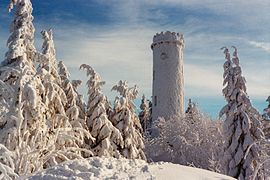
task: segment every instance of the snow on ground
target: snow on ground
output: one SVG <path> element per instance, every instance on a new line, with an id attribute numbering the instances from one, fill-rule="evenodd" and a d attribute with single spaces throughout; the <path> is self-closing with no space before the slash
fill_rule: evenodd
<path id="1" fill-rule="evenodd" d="M 201 169 L 178 165 L 177 164 L 167 163 L 162 162 L 154 163 L 149 164 L 142 160 L 119 159 L 111 158 L 106 158 L 92 157 L 94 158 L 76 160 L 70 161 L 64 163 L 48 169 L 37 173 L 29 177 L 19 179 L 40 180 L 64 180 L 69 179 L 84 180 L 89 179 L 94 180 L 107 179 L 127 179 L 138 180 L 150 179 L 163 180 L 165 179 L 172 180 L 233 180 L 233 178 L 223 175 L 205 170 Z"/>

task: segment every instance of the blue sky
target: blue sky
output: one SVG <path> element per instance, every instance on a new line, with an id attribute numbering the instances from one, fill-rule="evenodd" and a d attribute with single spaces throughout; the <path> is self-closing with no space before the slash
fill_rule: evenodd
<path id="1" fill-rule="evenodd" d="M 39 32 L 43 29 L 52 28 L 54 32 L 58 60 L 63 60 L 70 70 L 73 79 L 86 79 L 83 72 L 78 71 L 79 64 L 86 63 L 92 65 L 101 75 L 106 82 L 104 92 L 112 99 L 116 94 L 110 91 L 111 87 L 121 79 L 127 80 L 130 85 L 138 84 L 140 91 L 140 96 L 144 93 L 147 97 L 151 97 L 152 53 L 150 47 L 153 35 L 157 32 L 169 30 L 183 33 L 186 45 L 184 52 L 185 70 L 185 93 L 186 99 L 191 98 L 197 102 L 202 110 L 213 117 L 217 116 L 219 110 L 225 103 L 221 92 L 224 57 L 219 47 L 234 45 L 238 47 L 240 60 L 244 75 L 247 81 L 248 93 L 254 105 L 260 111 L 267 106 L 265 100 L 270 94 L 270 13 L 270 0 L 264 0 L 249 1 L 243 0 L 206 0 L 202 1 L 196 0 L 157 0 L 153 1 L 139 0 L 50 0 L 43 1 L 32 0 L 34 11 L 34 22 L 36 29 L 36 45 L 39 50 L 42 42 Z M 13 16 L 7 13 L 8 0 L 2 0 L 0 6 L 0 57 L 4 58 L 6 50 L 5 43 L 8 37 L 8 26 Z M 85 92 L 84 87 L 80 91 Z"/>

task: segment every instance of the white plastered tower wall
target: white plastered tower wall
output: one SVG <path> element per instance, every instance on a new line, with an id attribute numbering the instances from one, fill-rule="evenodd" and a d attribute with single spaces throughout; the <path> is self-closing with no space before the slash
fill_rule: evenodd
<path id="1" fill-rule="evenodd" d="M 168 32 L 156 34 L 153 38 L 153 42 L 151 46 L 153 53 L 153 73 L 152 96 L 152 117 L 154 121 L 159 117 L 163 117 L 167 119 L 174 115 L 180 115 L 184 114 L 184 83 L 183 58 L 183 54 L 184 42 L 183 35 L 179 33 L 172 32 L 166 31 Z"/>

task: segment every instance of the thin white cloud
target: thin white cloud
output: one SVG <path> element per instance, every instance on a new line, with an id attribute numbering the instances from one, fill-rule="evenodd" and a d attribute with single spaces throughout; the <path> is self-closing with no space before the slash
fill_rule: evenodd
<path id="1" fill-rule="evenodd" d="M 222 95 L 223 71 L 222 66 L 218 67 L 214 65 L 210 66 L 205 66 L 185 63 L 185 77 L 186 95 L 189 96 L 197 96 L 195 97 L 206 96 L 216 97 Z M 263 98 L 267 97 L 270 93 L 270 88 L 269 84 L 270 80 L 270 76 L 265 76 L 266 74 L 270 75 L 270 73 L 264 72 L 258 72 L 257 70 L 255 73 L 253 68 L 243 69 L 244 73 L 243 75 L 247 81 L 247 92 L 251 98 Z"/>
<path id="2" fill-rule="evenodd" d="M 258 48 L 260 48 L 268 52 L 270 52 L 270 43 L 264 42 L 260 42 L 250 41 L 250 43 L 249 41 L 250 45 L 252 45 Z"/>
<path id="3" fill-rule="evenodd" d="M 186 70 L 184 71 L 185 77 L 185 85 L 186 89 L 185 90 L 185 94 L 188 96 L 209 96 L 211 93 L 211 96 L 216 96 L 214 97 L 221 95 L 222 83 L 222 72 L 217 70 L 217 68 L 211 67 L 207 67 L 194 64 L 185 63 L 184 69 Z"/>

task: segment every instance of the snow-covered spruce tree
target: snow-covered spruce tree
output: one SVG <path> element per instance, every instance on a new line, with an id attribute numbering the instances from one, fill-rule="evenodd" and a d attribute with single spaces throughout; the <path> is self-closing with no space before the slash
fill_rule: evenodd
<path id="1" fill-rule="evenodd" d="M 224 80 L 223 85 L 225 86 L 223 89 L 223 93 L 228 104 L 224 106 L 220 112 L 219 116 L 222 117 L 225 113 L 224 130 L 224 136 L 225 140 L 224 145 L 224 157 L 222 160 L 223 164 L 223 168 L 224 173 L 228 175 L 240 179 L 238 180 L 251 179 L 255 168 L 258 166 L 258 161 L 260 154 L 260 150 L 254 143 L 264 138 L 263 130 L 262 132 L 261 127 L 261 116 L 254 107 L 253 108 L 249 99 L 246 92 L 246 82 L 242 74 L 241 68 L 239 64 L 239 60 L 236 47 L 232 47 L 234 48 L 233 58 L 231 59 L 229 51 L 226 47 L 223 47 L 226 60 L 224 64 L 224 75 L 223 73 Z M 251 148 L 248 154 L 244 157 L 247 151 L 247 150 L 251 145 Z M 256 179 L 260 179 L 261 175 L 259 173 Z"/>
<path id="2" fill-rule="evenodd" d="M 95 138 L 95 142 L 88 142 L 90 149 L 93 149 L 94 155 L 99 156 L 107 156 L 120 157 L 119 149 L 123 147 L 123 139 L 119 130 L 113 126 L 106 113 L 106 98 L 103 94 L 101 89 L 105 82 L 101 80 L 100 76 L 91 66 L 84 64 L 80 65 L 80 69 L 85 69 L 89 78 L 87 82 L 88 90 L 88 100 L 86 113 L 87 115 L 87 125 L 90 131 L 92 136 Z"/>
<path id="3" fill-rule="evenodd" d="M 60 61 L 58 65 L 59 69 L 59 74 L 61 78 L 61 80 L 62 90 L 63 88 L 67 98 L 67 103 L 65 107 L 66 114 L 72 127 L 72 129 L 75 133 L 75 135 L 79 140 L 80 138 L 80 147 L 85 147 L 85 141 L 87 138 L 89 142 L 92 138 L 91 134 L 90 134 L 86 123 L 84 103 L 81 98 L 81 95 L 78 94 L 77 89 L 77 88 L 82 82 L 79 80 L 70 81 L 69 78 L 69 74 L 68 70 L 62 61 Z M 84 156 L 90 156 L 88 155 L 84 153 Z"/>
<path id="4" fill-rule="evenodd" d="M 47 138 L 46 134 L 48 130 L 46 127 L 45 115 L 46 107 L 42 101 L 42 96 L 44 92 L 44 88 L 39 78 L 36 74 L 33 63 L 36 52 L 33 44 L 34 30 L 32 22 L 33 18 L 31 14 L 32 12 L 32 6 L 29 0 L 10 1 L 10 11 L 16 4 L 16 11 L 14 14 L 14 20 L 11 25 L 11 35 L 8 40 L 7 45 L 9 49 L 6 54 L 6 58 L 0 68 L 0 81 L 3 88 L 1 92 L 1 97 L 6 96 L 4 99 L 9 108 L 5 115 L 1 117 L 1 122 L 5 123 L 1 128 L 1 143 L 5 145 L 13 153 L 12 160 L 14 161 L 12 169 L 19 175 L 25 175 L 41 169 L 43 168 L 43 164 L 50 155 L 52 150 Z"/>
<path id="5" fill-rule="evenodd" d="M 63 123 L 68 122 L 65 111 L 65 106 L 67 102 L 67 99 L 64 91 L 61 87 L 61 80 L 57 70 L 54 45 L 52 37 L 52 31 L 51 30 L 47 31 L 42 31 L 41 33 L 43 38 L 42 53 L 37 54 L 37 59 L 38 65 L 37 74 L 41 79 L 44 86 L 45 92 L 44 91 L 43 101 L 48 108 L 46 112 L 46 117 L 49 121 L 49 128 L 55 128 L 60 127 Z"/>
<path id="6" fill-rule="evenodd" d="M 83 148 L 84 140 L 86 138 L 92 139 L 91 134 L 84 128 L 82 120 L 78 119 L 79 111 L 76 107 L 76 98 L 71 96 L 75 96 L 76 93 L 71 89 L 73 94 L 71 95 L 70 93 L 66 94 L 65 90 L 71 90 L 66 88 L 68 87 L 63 86 L 61 77 L 58 73 L 56 60 L 56 56 L 53 39 L 53 35 L 51 30 L 48 31 L 42 31 L 42 35 L 44 40 L 42 47 L 42 53 L 37 55 L 37 57 L 39 64 L 37 75 L 42 79 L 45 91 L 43 98 L 43 102 L 48 108 L 46 112 L 46 116 L 48 128 L 51 133 L 48 134 L 49 138 L 55 139 L 55 152 L 57 152 L 57 155 L 53 157 L 46 163 L 46 167 L 51 166 L 63 161 L 76 158 L 82 158 L 82 152 L 86 152 L 88 154 L 92 154 L 90 150 Z M 70 106 L 69 103 L 73 103 L 74 106 Z M 70 83 L 70 88 L 73 88 Z"/>
<path id="7" fill-rule="evenodd" d="M 10 4 L 10 11 L 16 4 L 16 11 L 14 14 L 15 18 L 11 26 L 11 35 L 8 41 L 7 45 L 9 49 L 6 55 L 5 61 L 1 64 L 0 71 L 1 96 L 1 102 L 4 106 L 1 110 L 1 127 L 0 132 L 1 136 L 0 140 L 12 153 L 13 166 L 9 163 L 12 170 L 19 175 L 25 175 L 41 169 L 50 165 L 57 164 L 59 160 L 66 160 L 72 157 L 80 157 L 77 152 L 82 150 L 76 147 L 66 144 L 63 146 L 59 145 L 59 141 L 70 142 L 73 138 L 73 143 L 77 140 L 72 132 L 72 128 L 67 129 L 62 126 L 55 128 L 55 124 L 60 124 L 57 118 L 52 118 L 51 112 L 59 111 L 60 103 L 56 103 L 57 107 L 53 106 L 49 109 L 48 106 L 50 97 L 55 97 L 54 94 L 61 96 L 60 90 L 54 88 L 58 86 L 52 85 L 56 76 L 57 68 L 53 67 L 55 71 L 51 68 L 52 61 L 50 61 L 51 55 L 54 50 L 51 46 L 45 46 L 49 48 L 43 51 L 43 56 L 36 53 L 33 43 L 34 33 L 34 28 L 32 22 L 32 6 L 30 0 L 13 0 Z M 39 60 L 42 56 L 45 64 L 41 64 L 37 73 L 33 64 L 35 58 Z M 11 173 L 9 177 L 14 177 Z"/>
<path id="8" fill-rule="evenodd" d="M 7 42 L 7 45 L 9 49 L 7 53 L 6 54 L 6 59 L 1 63 L 4 65 L 11 64 L 15 64 L 12 66 L 22 65 L 23 60 L 23 64 L 27 65 L 33 70 L 34 70 L 33 59 L 35 55 L 34 36 L 35 29 L 32 22 L 33 21 L 32 10 L 33 10 L 32 5 L 30 0 L 11 0 L 9 6 L 9 12 L 10 12 L 16 4 L 16 10 L 14 13 L 14 19 L 12 22 L 10 26 L 10 30 L 11 34 Z"/>
<path id="9" fill-rule="evenodd" d="M 141 111 L 139 114 L 139 117 L 140 121 L 144 134 L 146 134 L 151 125 L 150 120 L 150 116 L 149 103 L 146 99 L 144 94 L 142 97 L 142 98 L 140 107 Z"/>
<path id="10" fill-rule="evenodd" d="M 185 113 L 188 115 L 190 115 L 194 114 L 198 111 L 195 103 L 191 101 L 193 100 L 189 99 L 188 105 L 187 109 Z"/>
<path id="11" fill-rule="evenodd" d="M 270 120 L 270 96 L 269 96 L 266 101 L 268 102 L 268 104 L 267 108 L 264 109 L 264 117 L 269 120 Z"/>
<path id="12" fill-rule="evenodd" d="M 270 96 L 269 96 L 266 101 L 269 103 L 267 107 L 267 108 L 264 109 L 264 111 L 263 116 L 262 114 L 264 120 L 263 123 L 263 130 L 265 134 L 266 139 L 270 139 Z"/>
<path id="13" fill-rule="evenodd" d="M 9 11 L 11 11 L 16 4 L 16 10 L 14 14 L 14 19 L 10 26 L 10 36 L 7 42 L 8 51 L 5 55 L 5 60 L 1 63 L 0 76 L 1 80 L 7 84 L 4 86 L 9 86 L 8 89 L 13 89 L 13 95 L 17 93 L 23 87 L 17 87 L 20 85 L 19 80 L 20 77 L 26 79 L 23 85 L 33 77 L 31 77 L 35 72 L 35 70 L 31 68 L 33 65 L 33 60 L 32 55 L 35 50 L 33 43 L 34 29 L 32 22 L 33 18 L 31 14 L 32 12 L 32 6 L 29 0 L 22 0 L 18 1 L 11 1 L 9 5 Z M 1 97 L 6 99 L 5 100 L 4 104 L 9 105 L 8 101 L 11 101 L 11 98 L 7 99 L 7 97 Z M 23 72 L 28 78 L 22 77 Z"/>
<path id="14" fill-rule="evenodd" d="M 70 81 L 69 78 L 70 78 L 70 74 L 67 68 L 61 60 L 58 64 L 59 74 L 61 78 L 62 86 L 64 87 L 68 100 L 68 104 L 72 104 L 69 106 L 76 104 L 76 107 L 79 111 L 79 118 L 84 119 L 85 119 L 85 111 L 86 106 L 84 100 L 83 102 L 83 97 L 82 95 L 78 93 L 78 88 L 82 83 L 82 81 L 80 80 L 74 80 Z"/>
<path id="15" fill-rule="evenodd" d="M 189 118 L 191 124 L 193 124 L 196 119 L 196 115 L 200 114 L 199 110 L 194 102 L 193 103 L 191 99 L 189 99 L 188 105 L 187 109 L 185 113 L 186 113 L 187 118 Z"/>
<path id="16" fill-rule="evenodd" d="M 142 130 L 140 122 L 135 112 L 135 106 L 133 101 L 136 97 L 138 93 L 137 86 L 130 88 L 128 86 L 127 81 L 119 81 L 118 85 L 116 85 L 111 89 L 120 93 L 120 97 L 116 97 L 114 104 L 114 114 L 112 118 L 113 125 L 118 128 L 122 135 L 124 141 L 124 145 L 121 149 L 121 153 L 124 157 L 134 159 L 146 159 L 144 152 L 144 140 L 141 134 Z"/>
<path id="17" fill-rule="evenodd" d="M 265 135 L 266 140 L 263 144 L 263 147 L 261 148 L 265 149 L 265 157 L 260 158 L 262 159 L 261 162 L 263 163 L 261 169 L 265 170 L 264 171 L 264 177 L 270 177 L 270 96 L 269 96 L 266 101 L 268 102 L 268 106 L 264 109 L 263 118 L 263 131 Z"/>
<path id="18" fill-rule="evenodd" d="M 266 101 L 267 103 L 268 101 L 268 106 L 264 109 L 264 113 L 263 114 L 264 119 L 269 120 L 270 120 L 270 96 L 269 96 Z"/>
<path id="19" fill-rule="evenodd" d="M 79 94 L 77 89 L 82 83 L 82 81 L 80 80 L 74 80 L 70 81 L 69 76 L 70 78 L 70 73 L 69 73 L 67 68 L 64 64 L 62 60 L 58 63 L 59 73 L 61 80 L 62 88 L 63 88 L 66 94 L 68 103 L 67 108 L 67 111 L 71 111 L 69 109 L 73 107 L 72 113 L 73 112 L 77 112 L 74 114 L 78 114 L 74 117 L 78 117 L 76 118 L 71 118 L 74 119 L 80 118 L 82 122 L 81 123 L 86 125 L 85 118 L 85 104 L 82 98 L 82 95 Z"/>
<path id="20" fill-rule="evenodd" d="M 9 7 L 10 12 L 15 4 L 16 6 L 16 10 L 14 14 L 14 20 L 13 20 L 10 28 L 11 34 L 7 42 L 8 50 L 6 54 L 6 58 L 2 63 L 0 70 L 0 77 L 2 84 L 5 83 L 7 88 L 12 92 L 12 96 L 5 97 L 5 104 L 9 106 L 9 109 L 1 119 L 2 123 L 7 125 L 1 129 L 1 143 L 5 144 L 9 149 L 14 150 L 17 142 L 18 136 L 22 135 L 21 124 L 25 124 L 24 130 L 28 129 L 31 135 L 35 133 L 37 125 L 43 126 L 44 124 L 42 113 L 44 110 L 39 94 L 44 90 L 38 78 L 34 76 L 35 72 L 34 66 L 33 64 L 35 52 L 33 36 L 34 38 L 34 28 L 32 22 L 33 18 L 31 14 L 32 12 L 32 5 L 30 0 L 19 0 L 17 1 L 11 1 Z M 22 108 L 22 116 L 17 117 L 19 108 Z M 12 144 L 7 145 L 7 141 L 12 142 Z M 22 107 L 19 106 L 20 103 L 24 103 Z"/>

